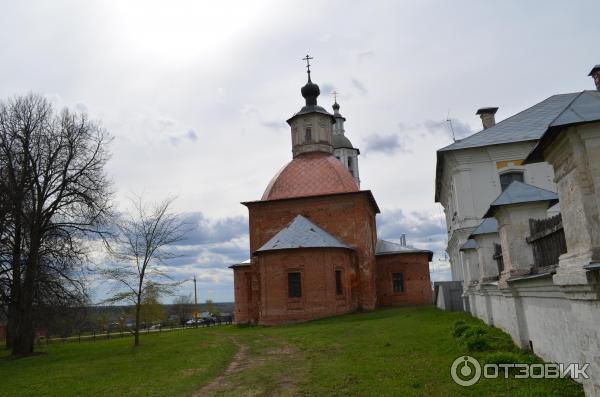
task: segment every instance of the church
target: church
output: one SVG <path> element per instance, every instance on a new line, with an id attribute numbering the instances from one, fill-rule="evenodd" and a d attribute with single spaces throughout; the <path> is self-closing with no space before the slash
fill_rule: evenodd
<path id="1" fill-rule="evenodd" d="M 271 325 L 299 322 L 357 311 L 369 311 L 383 306 L 433 303 L 428 264 L 432 259 L 432 252 L 407 246 L 404 235 L 399 243 L 377 239 L 376 216 L 380 211 L 371 190 L 360 190 L 358 159 L 359 152 L 345 135 L 344 123 L 346 119 L 340 114 L 340 105 L 334 100 L 333 115 L 316 103 L 320 92 L 319 86 L 311 81 L 309 58 L 307 55 L 308 82 L 300 89 L 306 104 L 286 122 L 290 125 L 293 159 L 272 178 L 260 200 L 243 202 L 249 212 L 249 230 L 250 260 L 233 265 L 235 297 L 235 322 L 240 323 Z"/>

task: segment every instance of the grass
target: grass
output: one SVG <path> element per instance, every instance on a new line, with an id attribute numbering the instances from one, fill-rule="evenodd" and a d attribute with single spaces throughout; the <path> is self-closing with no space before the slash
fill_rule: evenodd
<path id="1" fill-rule="evenodd" d="M 79 343 L 73 342 L 52 344 L 37 349 L 41 354 L 15 360 L 6 357 L 0 360 L 1 396 L 96 396 L 107 395 L 130 396 L 153 396 L 186 395 L 197 389 L 224 370 L 235 353 L 236 348 L 231 341 L 214 334 L 193 329 L 191 330 L 145 335 L 141 339 L 141 346 L 137 349 L 132 347 L 133 338 L 128 338 Z M 5 349 L 0 356 L 9 354 Z"/>
<path id="2" fill-rule="evenodd" d="M 3 395 L 71 396 L 80 395 L 152 395 L 187 396 L 196 391 L 198 395 L 275 396 L 295 395 L 410 396 L 583 396 L 582 386 L 566 379 L 482 379 L 476 385 L 466 388 L 455 384 L 450 377 L 450 367 L 455 358 L 465 354 L 472 355 L 482 363 L 517 359 L 521 362 L 539 362 L 538 357 L 518 350 L 506 334 L 462 313 L 441 312 L 433 308 L 415 308 L 405 307 L 325 319 L 297 325 L 273 327 L 218 327 L 144 336 L 138 351 L 130 347 L 131 339 L 48 346 L 47 354 L 18 360 L 0 360 L 0 376 L 3 386 Z M 483 351 L 469 351 L 469 338 L 483 338 L 485 342 Z M 455 336 L 455 329 L 462 325 L 464 329 Z"/>

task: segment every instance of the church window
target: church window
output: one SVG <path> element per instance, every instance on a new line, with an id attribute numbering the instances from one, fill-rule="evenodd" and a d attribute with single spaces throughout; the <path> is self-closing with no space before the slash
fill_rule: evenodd
<path id="1" fill-rule="evenodd" d="M 348 157 L 347 161 L 348 163 L 348 168 L 351 169 L 352 169 L 353 166 L 352 159 L 353 161 L 352 157 Z"/>
<path id="2" fill-rule="evenodd" d="M 307 127 L 305 131 L 305 142 L 311 142 L 312 140 L 312 131 L 310 127 Z"/>
<path id="3" fill-rule="evenodd" d="M 510 171 L 512 172 L 507 172 L 500 175 L 501 190 L 503 191 L 514 181 L 524 182 L 524 177 L 523 172 L 519 171 Z"/>
<path id="4" fill-rule="evenodd" d="M 403 275 L 400 271 L 399 273 L 392 273 L 393 291 L 396 294 L 404 292 L 403 283 Z"/>
<path id="5" fill-rule="evenodd" d="M 288 298 L 298 298 L 302 296 L 301 279 L 301 272 L 289 272 L 288 275 Z"/>
<path id="6" fill-rule="evenodd" d="M 343 295 L 342 275 L 342 270 L 335 270 L 335 275 L 336 291 L 336 295 Z"/>

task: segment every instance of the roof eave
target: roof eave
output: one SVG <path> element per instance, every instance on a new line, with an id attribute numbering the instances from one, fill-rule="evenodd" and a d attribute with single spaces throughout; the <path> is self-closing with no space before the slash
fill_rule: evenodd
<path id="1" fill-rule="evenodd" d="M 336 196 L 358 194 L 367 194 L 371 203 L 374 207 L 375 213 L 381 213 L 380 209 L 371 191 L 372 190 L 361 190 L 353 192 L 343 192 L 323 194 L 282 198 L 278 199 L 262 200 L 256 200 L 243 202 L 239 203 L 247 207 L 254 205 L 257 205 L 261 203 L 273 202 L 282 201 L 302 199 L 311 198 L 315 198 L 331 196 Z"/>
<path id="2" fill-rule="evenodd" d="M 253 252 L 253 255 L 259 255 L 265 253 L 273 252 L 278 251 L 290 251 L 294 250 L 317 249 L 341 249 L 346 250 L 355 251 L 355 249 L 351 247 L 347 246 L 320 246 L 308 247 L 301 246 L 299 247 L 276 248 L 270 249 L 260 249 Z"/>

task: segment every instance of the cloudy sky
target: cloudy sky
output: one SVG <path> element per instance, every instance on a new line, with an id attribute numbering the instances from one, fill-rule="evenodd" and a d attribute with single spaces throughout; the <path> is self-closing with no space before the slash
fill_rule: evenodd
<path id="1" fill-rule="evenodd" d="M 441 207 L 433 202 L 436 149 L 451 143 L 446 120 L 449 114 L 458 138 L 481 129 L 474 110 L 484 106 L 500 106 L 497 118 L 501 120 L 553 94 L 594 88 L 587 72 L 600 61 L 598 7 L 595 1 L 489 1 L 367 1 L 308 1 L 188 1 L 35 1 L 3 2 L 0 17 L 0 98 L 31 92 L 43 93 L 56 104 L 87 112 L 114 136 L 108 170 L 121 206 L 130 195 L 143 192 L 150 201 L 177 194 L 176 208 L 198 226 L 182 248 L 188 255 L 172 265 L 172 273 L 182 279 L 198 274 L 200 299 L 233 300 L 232 274 L 227 265 L 248 258 L 247 211 L 239 202 L 259 199 L 270 178 L 292 157 L 289 131 L 285 121 L 303 105 L 299 90 L 306 78 L 302 57 L 308 52 L 314 57 L 312 79 L 322 87 L 319 103 L 329 109 L 332 90 L 337 89 L 349 139 L 362 150 L 359 162 L 363 189 L 371 189 L 383 213 L 377 217 L 380 238 L 396 240 L 405 232 L 410 244 L 437 252 L 432 267 L 434 279 L 449 277 L 443 257 L 445 238 Z M 192 291 L 190 283 L 181 287 L 181 295 Z M 104 294 L 99 288 L 96 300 Z"/>

